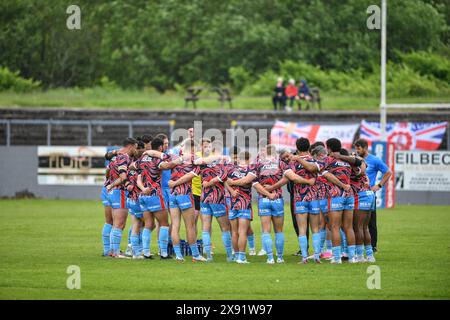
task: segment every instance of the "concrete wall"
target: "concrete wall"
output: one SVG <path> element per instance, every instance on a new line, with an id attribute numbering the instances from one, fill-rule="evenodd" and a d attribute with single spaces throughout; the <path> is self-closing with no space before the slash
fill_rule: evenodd
<path id="1" fill-rule="evenodd" d="M 37 176 L 38 168 L 38 162 L 37 147 L 27 147 L 23 146 L 7 147 L 0 146 L 0 197 L 13 197 L 17 192 L 28 191 L 39 197 L 54 199 L 100 199 L 101 186 L 90 186 L 38 185 L 38 180 Z M 396 191 L 396 204 L 433 204 L 450 205 L 450 198 L 446 192 L 401 191 Z M 289 195 L 285 190 L 284 195 Z M 285 201 L 290 201 L 286 198 Z"/>

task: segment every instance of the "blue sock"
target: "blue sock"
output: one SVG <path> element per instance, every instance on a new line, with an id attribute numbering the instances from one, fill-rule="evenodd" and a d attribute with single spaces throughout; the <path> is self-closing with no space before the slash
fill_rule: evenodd
<path id="1" fill-rule="evenodd" d="M 151 230 L 146 228 L 145 227 L 142 233 L 142 246 L 144 255 L 149 256 L 150 254 L 151 233 Z"/>
<path id="2" fill-rule="evenodd" d="M 303 235 L 298 237 L 300 249 L 301 249 L 302 256 L 305 260 L 307 258 L 308 254 L 307 245 L 308 247 L 308 240 L 306 236 L 307 235 Z"/>
<path id="3" fill-rule="evenodd" d="M 354 257 L 355 253 L 355 249 L 356 249 L 355 245 L 352 245 L 348 246 L 348 255 L 349 259 L 352 259 Z"/>
<path id="4" fill-rule="evenodd" d="M 248 241 L 249 249 L 250 249 L 254 250 L 255 248 L 255 244 L 254 240 L 255 240 L 254 234 L 253 234 L 249 236 L 248 237 Z"/>
<path id="5" fill-rule="evenodd" d="M 128 237 L 128 245 L 132 244 L 131 243 L 132 228 L 132 227 L 129 228 Z"/>
<path id="6" fill-rule="evenodd" d="M 331 250 L 332 248 L 332 243 L 331 238 L 330 240 L 326 240 L 327 246 L 327 250 Z"/>
<path id="7" fill-rule="evenodd" d="M 192 253 L 192 257 L 195 257 L 196 258 L 200 256 L 198 248 L 197 243 L 189 245 L 190 248 Z"/>
<path id="8" fill-rule="evenodd" d="M 222 240 L 226 250 L 227 257 L 230 258 L 232 257 L 232 244 L 231 235 L 230 231 L 224 231 L 226 232 L 222 232 Z"/>
<path id="9" fill-rule="evenodd" d="M 160 227 L 159 240 L 161 246 L 160 248 L 161 256 L 166 257 L 168 254 L 167 250 L 168 246 L 169 234 L 169 227 Z"/>
<path id="10" fill-rule="evenodd" d="M 138 236 L 138 249 L 139 255 L 141 255 L 143 250 L 142 243 L 143 243 L 142 240 L 142 230 L 141 230 Z"/>
<path id="11" fill-rule="evenodd" d="M 315 259 L 319 259 L 320 257 L 321 248 L 320 250 L 321 244 L 321 235 L 318 231 L 318 233 L 313 233 L 312 238 Z"/>
<path id="12" fill-rule="evenodd" d="M 130 238 L 131 243 L 132 247 L 133 255 L 137 256 L 140 255 L 139 244 L 139 237 L 138 235 L 134 235 L 132 234 Z"/>
<path id="13" fill-rule="evenodd" d="M 348 254 L 347 241 L 345 231 L 344 233 L 343 229 L 340 229 L 341 241 L 341 248 L 342 252 L 346 253 L 347 254 Z"/>
<path id="14" fill-rule="evenodd" d="M 365 245 L 365 249 L 366 255 L 367 257 L 372 256 L 373 256 L 373 249 L 371 245 Z"/>
<path id="15" fill-rule="evenodd" d="M 113 253 L 117 255 L 118 254 L 120 253 L 120 245 L 123 231 L 121 229 L 113 227 L 111 234 L 112 240 L 112 247 Z"/>
<path id="16" fill-rule="evenodd" d="M 337 261 L 341 259 L 341 247 L 339 246 L 335 246 L 337 247 L 332 247 L 332 253 L 335 261 Z"/>
<path id="17" fill-rule="evenodd" d="M 182 257 L 183 259 L 183 256 L 181 252 L 181 248 L 179 244 L 177 245 L 173 245 L 173 248 L 177 258 L 181 259 Z"/>
<path id="18" fill-rule="evenodd" d="M 364 245 L 356 245 L 356 255 L 359 256 L 363 256 L 364 254 Z"/>
<path id="19" fill-rule="evenodd" d="M 263 247 L 267 254 L 269 260 L 272 260 L 273 258 L 273 246 L 272 239 L 270 233 L 263 233 L 262 235 Z"/>
<path id="20" fill-rule="evenodd" d="M 110 240 L 111 235 L 112 225 L 110 224 L 105 223 L 102 231 L 103 247 L 104 248 L 103 253 L 103 254 L 107 256 L 111 249 L 110 242 L 111 244 L 111 238 Z"/>
<path id="21" fill-rule="evenodd" d="M 212 259 L 211 250 L 211 242 L 210 233 L 207 231 L 203 231 L 202 234 L 203 247 L 205 252 L 208 259 Z"/>
<path id="22" fill-rule="evenodd" d="M 284 248 L 284 233 L 282 232 L 278 232 L 280 233 L 275 233 L 275 243 L 277 255 L 277 257 L 281 259 L 283 258 Z"/>
<path id="23" fill-rule="evenodd" d="M 320 252 L 324 252 L 325 245 L 326 239 L 326 229 L 324 228 L 319 231 L 320 237 Z"/>
<path id="24" fill-rule="evenodd" d="M 246 255 L 245 250 L 244 252 L 240 252 L 240 258 L 239 256 L 240 260 L 245 261 L 246 261 Z"/>

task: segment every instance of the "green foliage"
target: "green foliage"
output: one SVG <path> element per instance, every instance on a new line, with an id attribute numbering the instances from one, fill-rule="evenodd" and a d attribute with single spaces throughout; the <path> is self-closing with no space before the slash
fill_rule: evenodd
<path id="1" fill-rule="evenodd" d="M 41 82 L 37 81 L 33 81 L 32 79 L 25 79 L 19 76 L 19 71 L 14 72 L 10 71 L 7 67 L 0 67 L 0 91 L 9 90 L 16 92 L 29 92 L 39 87 Z"/>
<path id="2" fill-rule="evenodd" d="M 251 76 L 244 68 L 240 66 L 241 67 L 231 67 L 229 70 L 230 79 L 233 87 L 236 93 L 240 93 L 246 85 L 250 83 L 251 77 Z"/>
<path id="3" fill-rule="evenodd" d="M 406 54 L 400 54 L 400 56 L 405 65 L 424 76 L 432 76 L 443 81 L 450 83 L 450 59 L 430 52 L 419 51 Z"/>

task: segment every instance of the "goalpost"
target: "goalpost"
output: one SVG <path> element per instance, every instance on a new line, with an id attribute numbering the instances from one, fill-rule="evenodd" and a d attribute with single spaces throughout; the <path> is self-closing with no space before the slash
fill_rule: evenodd
<path id="1" fill-rule="evenodd" d="M 450 109 L 450 103 L 440 103 L 432 104 L 434 103 L 424 104 L 417 103 L 411 104 L 406 103 L 404 104 L 396 103 L 398 104 L 387 104 L 386 101 L 386 48 L 387 28 L 386 30 L 387 22 L 387 0 L 382 0 L 381 15 L 381 24 L 382 22 L 381 30 L 381 77 L 380 110 L 380 115 L 381 137 L 382 141 L 387 142 L 387 134 L 386 130 L 387 118 L 387 109 L 424 109 L 428 108 L 441 109 Z"/>

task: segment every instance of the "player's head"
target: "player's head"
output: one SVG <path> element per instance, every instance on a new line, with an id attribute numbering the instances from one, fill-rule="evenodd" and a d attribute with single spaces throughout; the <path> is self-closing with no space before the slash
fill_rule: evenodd
<path id="1" fill-rule="evenodd" d="M 339 152 L 340 154 L 345 156 L 349 156 L 350 154 L 348 150 L 344 148 L 341 148 Z"/>
<path id="2" fill-rule="evenodd" d="M 158 151 L 163 152 L 164 141 L 160 138 L 155 137 L 151 142 L 151 149 L 154 150 Z"/>
<path id="3" fill-rule="evenodd" d="M 182 155 L 189 155 L 194 154 L 198 147 L 193 139 L 189 138 L 186 138 L 182 143 L 182 147 L 181 151 Z"/>
<path id="4" fill-rule="evenodd" d="M 163 147 L 162 152 L 166 152 L 169 146 L 169 140 L 167 136 L 168 135 L 162 134 L 164 133 L 160 133 L 154 138 L 158 138 L 162 140 L 163 142 Z"/>
<path id="5" fill-rule="evenodd" d="M 130 156 L 134 156 L 137 146 L 138 141 L 135 139 L 131 137 L 129 137 L 124 140 L 122 144 L 123 146 L 124 151 Z"/>
<path id="6" fill-rule="evenodd" d="M 243 165 L 248 165 L 250 162 L 251 155 L 250 152 L 246 151 L 241 151 L 243 152 L 239 152 L 238 159 L 239 157 L 239 163 Z"/>
<path id="7" fill-rule="evenodd" d="M 310 145 L 309 151 L 311 154 L 311 151 L 315 148 L 319 146 L 321 146 L 325 148 L 325 144 L 324 143 L 320 141 L 318 141 L 314 142 L 314 143 Z"/>
<path id="8" fill-rule="evenodd" d="M 207 138 L 203 138 L 201 142 L 202 154 L 204 156 L 208 156 L 211 152 L 211 140 Z"/>
<path id="9" fill-rule="evenodd" d="M 145 134 L 141 136 L 141 140 L 142 140 L 145 146 L 146 151 L 151 149 L 151 142 L 153 138 L 152 136 L 148 134 Z"/>
<path id="10" fill-rule="evenodd" d="M 275 145 L 269 144 L 267 146 L 266 144 L 265 151 L 265 155 L 268 157 L 272 157 L 276 156 L 276 149 Z"/>
<path id="11" fill-rule="evenodd" d="M 266 153 L 266 147 L 268 143 L 267 139 L 261 139 L 258 144 L 258 152 L 261 157 L 265 157 Z"/>
<path id="12" fill-rule="evenodd" d="M 144 142 L 141 140 L 137 140 L 137 146 L 134 157 L 136 159 L 142 156 L 143 152 L 146 150 Z"/>
<path id="13" fill-rule="evenodd" d="M 239 162 L 240 150 L 241 149 L 237 146 L 233 146 L 232 150 L 231 151 L 231 158 L 233 163 L 235 163 L 235 164 Z"/>
<path id="14" fill-rule="evenodd" d="M 320 158 L 327 154 L 327 151 L 324 146 L 320 145 L 317 146 L 311 150 L 311 154 L 315 159 Z"/>
<path id="15" fill-rule="evenodd" d="M 292 154 L 289 150 L 285 149 L 282 149 L 279 154 L 280 155 L 280 159 L 285 162 L 289 162 L 292 155 Z"/>
<path id="16" fill-rule="evenodd" d="M 310 143 L 308 139 L 303 137 L 296 139 L 296 147 L 299 152 L 308 152 L 310 147 Z"/>
<path id="17" fill-rule="evenodd" d="M 341 148 L 342 148 L 340 140 L 336 138 L 331 138 L 326 141 L 326 146 L 329 152 L 340 152 Z"/>
<path id="18" fill-rule="evenodd" d="M 223 145 L 222 141 L 218 140 L 214 140 L 211 144 L 212 152 L 213 154 L 218 155 L 222 154 L 223 152 Z"/>
<path id="19" fill-rule="evenodd" d="M 366 156 L 368 153 L 368 141 L 364 139 L 358 139 L 354 144 L 357 154 L 362 157 Z"/>

